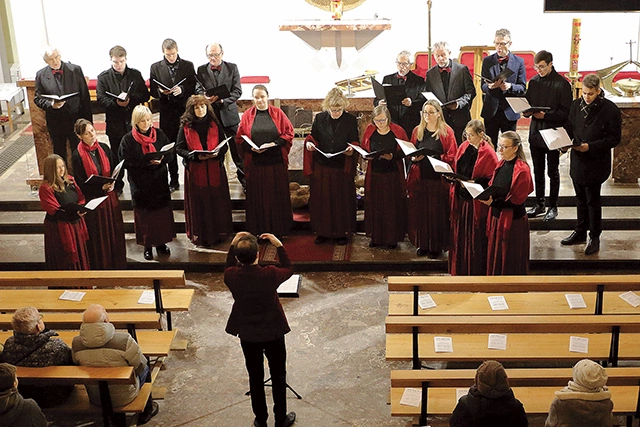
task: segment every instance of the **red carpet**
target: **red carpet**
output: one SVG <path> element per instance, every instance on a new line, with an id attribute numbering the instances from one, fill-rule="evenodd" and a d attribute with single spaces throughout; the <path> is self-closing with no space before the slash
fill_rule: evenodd
<path id="1" fill-rule="evenodd" d="M 335 245 L 333 240 L 319 245 L 314 244 L 315 235 L 293 235 L 285 238 L 284 241 L 288 254 L 292 262 L 301 261 L 308 262 L 349 261 L 351 253 L 351 243 L 344 245 Z M 277 262 L 277 252 L 274 246 L 267 244 L 262 244 L 260 247 L 260 263 L 270 263 Z"/>

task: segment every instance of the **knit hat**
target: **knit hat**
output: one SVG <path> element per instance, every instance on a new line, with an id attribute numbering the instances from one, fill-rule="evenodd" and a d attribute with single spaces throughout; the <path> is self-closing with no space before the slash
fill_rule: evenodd
<path id="1" fill-rule="evenodd" d="M 606 384 L 608 377 L 604 368 L 599 364 L 588 359 L 583 359 L 576 363 L 573 368 L 573 378 L 564 389 L 555 393 L 558 398 L 563 399 L 600 400 L 610 398 L 610 393 L 607 388 Z"/>
<path id="2" fill-rule="evenodd" d="M 485 362 L 477 369 L 475 382 L 477 390 L 480 394 L 488 398 L 498 398 L 505 395 L 509 392 L 510 388 L 506 372 L 503 366 L 497 361 L 490 360 Z"/>
<path id="3" fill-rule="evenodd" d="M 15 382 L 16 378 L 16 369 L 13 365 L 6 363 L 0 363 L 0 392 L 3 392 L 14 387 Z"/>

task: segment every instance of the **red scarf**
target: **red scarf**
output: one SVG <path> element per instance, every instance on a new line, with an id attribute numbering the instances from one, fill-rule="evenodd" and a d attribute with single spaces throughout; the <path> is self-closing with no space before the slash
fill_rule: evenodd
<path id="1" fill-rule="evenodd" d="M 156 131 L 154 127 L 150 127 L 151 131 L 148 137 L 137 130 L 137 126 L 134 126 L 132 130 L 132 135 L 135 140 L 141 145 L 143 154 L 151 153 L 157 151 L 154 145 L 153 145 L 156 141 Z"/>
<path id="2" fill-rule="evenodd" d="M 190 162 L 188 168 L 190 180 L 198 187 L 202 187 L 211 186 L 216 187 L 220 185 L 220 162 L 219 158 L 214 158 L 204 161 L 196 161 Z M 187 146 L 190 151 L 197 150 L 204 150 L 203 144 L 200 140 L 199 134 L 188 125 L 186 123 L 183 128 Z M 207 134 L 207 150 L 210 151 L 214 149 L 218 146 L 219 142 L 218 128 L 215 122 L 212 121 Z"/>
<path id="3" fill-rule="evenodd" d="M 99 175 L 97 168 L 90 154 L 91 151 L 98 151 L 98 154 L 103 176 L 110 176 L 111 172 L 109 159 L 107 158 L 106 154 L 96 139 L 91 147 L 87 146 L 84 142 L 80 141 L 77 148 L 83 164 L 84 169 L 88 177 L 92 175 Z"/>

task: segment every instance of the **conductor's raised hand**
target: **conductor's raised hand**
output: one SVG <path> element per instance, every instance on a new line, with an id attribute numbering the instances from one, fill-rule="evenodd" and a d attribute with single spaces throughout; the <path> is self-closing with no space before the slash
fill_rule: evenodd
<path id="1" fill-rule="evenodd" d="M 274 235 L 270 233 L 264 233 L 259 236 L 260 239 L 265 239 L 269 241 L 272 245 L 276 247 L 280 247 L 283 246 L 282 242 Z"/>

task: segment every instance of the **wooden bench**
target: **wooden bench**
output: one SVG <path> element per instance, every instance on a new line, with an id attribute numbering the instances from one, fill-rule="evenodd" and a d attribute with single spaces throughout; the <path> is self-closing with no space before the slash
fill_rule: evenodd
<path id="1" fill-rule="evenodd" d="M 145 330 L 137 331 L 137 341 L 143 354 L 149 357 L 162 357 L 167 356 L 170 350 L 185 350 L 181 345 L 174 345 L 174 340 L 178 329 L 168 331 Z M 79 331 L 68 331 L 58 331 L 59 337 L 71 348 L 73 338 L 79 334 Z M 4 343 L 8 337 L 14 334 L 10 331 L 0 332 L 0 342 Z"/>
<path id="2" fill-rule="evenodd" d="M 22 288 L 27 287 L 47 287 L 51 288 L 80 287 L 110 288 L 123 287 L 134 287 L 153 288 L 155 297 L 155 310 L 162 315 L 166 313 L 168 330 L 172 328 L 171 311 L 166 307 L 165 294 L 161 290 L 169 288 L 182 288 L 186 286 L 184 270 L 88 270 L 86 271 L 16 271 L 0 272 L 0 287 Z M 23 304 L 19 307 L 23 307 L 29 304 Z M 5 311 L 1 307 L 0 311 Z"/>
<path id="3" fill-rule="evenodd" d="M 119 407 L 112 407 L 108 385 L 136 384 L 135 374 L 133 368 L 129 366 L 115 367 L 60 366 L 50 366 L 40 368 L 17 367 L 17 377 L 21 383 L 43 385 L 49 384 L 66 385 L 76 385 L 75 389 L 69 398 L 61 405 L 51 408 L 45 409 L 46 412 L 74 412 L 94 412 L 99 409 L 90 403 L 87 393 L 81 385 L 98 385 L 100 391 L 101 409 L 104 425 L 109 426 L 112 417 L 118 426 L 126 426 L 126 413 L 134 413 L 138 414 L 143 411 L 152 389 L 152 383 L 145 383 L 140 389 L 138 396 L 127 405 Z"/>
<path id="4" fill-rule="evenodd" d="M 388 281 L 389 292 L 405 292 L 401 294 L 390 294 L 389 303 L 389 315 L 494 315 L 499 314 L 491 309 L 487 301 L 489 295 L 504 294 L 510 309 L 500 314 L 544 315 L 555 314 L 640 314 L 640 307 L 633 307 L 618 296 L 621 292 L 640 290 L 640 275 L 597 275 L 593 276 L 389 276 Z M 587 305 L 587 309 L 570 309 L 564 295 L 566 293 L 581 293 Z M 420 292 L 430 293 L 438 307 L 428 309 L 420 309 L 418 302 Z"/>
<path id="5" fill-rule="evenodd" d="M 457 389 L 467 389 L 474 384 L 476 370 L 447 370 L 391 370 L 391 416 L 410 417 L 419 417 L 419 425 L 427 425 L 427 417 L 431 415 L 451 415 L 457 403 Z M 508 378 L 515 395 L 523 404 L 527 414 L 547 414 L 555 392 L 565 386 L 572 377 L 572 368 L 548 368 L 546 369 L 506 369 Z M 640 394 L 640 368 L 607 368 L 608 379 L 607 384 L 611 392 L 615 415 L 627 415 L 627 424 L 631 425 L 631 415 L 639 416 Z M 408 387 L 422 389 L 422 401 L 419 407 L 400 405 L 400 401 L 404 391 Z"/>
<path id="6" fill-rule="evenodd" d="M 153 312 L 143 312 L 117 312 L 109 313 L 109 321 L 114 324 L 117 329 L 127 329 L 131 333 L 138 329 L 162 329 L 160 314 Z M 40 312 L 47 327 L 47 328 L 55 330 L 79 329 L 82 323 L 82 314 L 78 312 L 63 313 L 49 312 Z M 11 321 L 14 313 L 5 313 L 0 315 L 0 330 L 12 330 Z"/>
<path id="7" fill-rule="evenodd" d="M 575 361 L 585 358 L 608 361 L 615 367 L 619 359 L 640 359 L 640 348 L 637 344 L 640 339 L 640 315 L 602 315 L 504 316 L 388 316 L 386 320 L 386 359 L 391 360 L 412 360 L 414 369 L 420 369 L 423 360 L 455 361 L 480 361 L 488 359 L 536 362 L 550 360 Z M 453 341 L 453 353 L 435 352 L 433 339 L 437 336 L 451 336 Z M 570 336 L 578 335 L 589 339 L 587 353 L 569 352 Z M 488 349 L 489 333 L 507 334 L 507 350 Z"/>

